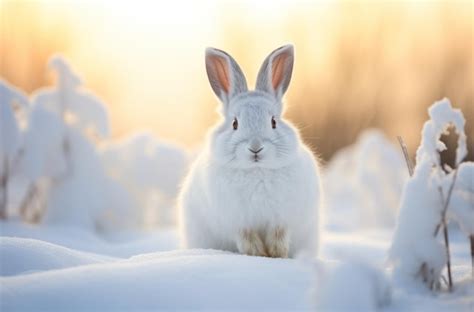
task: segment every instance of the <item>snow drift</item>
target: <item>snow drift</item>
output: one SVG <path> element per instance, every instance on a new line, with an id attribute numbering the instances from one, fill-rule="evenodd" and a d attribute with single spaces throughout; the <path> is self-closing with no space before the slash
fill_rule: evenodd
<path id="1" fill-rule="evenodd" d="M 341 150 L 332 158 L 324 172 L 324 176 L 326 208 L 325 215 L 329 227 L 334 228 L 356 229 L 377 227 L 382 228 L 390 228 L 394 226 L 397 214 L 401 192 L 404 184 L 408 176 L 403 158 L 398 147 L 388 140 L 380 130 L 371 129 L 363 132 L 354 144 Z"/>
<path id="2" fill-rule="evenodd" d="M 111 261 L 112 258 L 78 251 L 38 240 L 12 237 L 2 237 L 0 240 L 0 276 L 11 276 L 23 274 L 29 274 L 42 271 L 53 270 L 95 263 L 102 263 L 106 260 Z"/>

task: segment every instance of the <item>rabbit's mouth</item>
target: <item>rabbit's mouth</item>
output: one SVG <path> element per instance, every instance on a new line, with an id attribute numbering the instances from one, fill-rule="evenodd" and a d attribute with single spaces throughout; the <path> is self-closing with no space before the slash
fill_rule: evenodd
<path id="1" fill-rule="evenodd" d="M 254 162 L 258 162 L 260 161 L 262 157 L 257 154 L 254 154 L 252 157 L 252 161 Z"/>
<path id="2" fill-rule="evenodd" d="M 248 150 L 252 153 L 251 158 L 252 161 L 255 162 L 260 162 L 258 161 L 262 159 L 261 153 L 260 152 L 265 148 L 259 144 L 257 148 L 252 147 L 248 147 Z"/>

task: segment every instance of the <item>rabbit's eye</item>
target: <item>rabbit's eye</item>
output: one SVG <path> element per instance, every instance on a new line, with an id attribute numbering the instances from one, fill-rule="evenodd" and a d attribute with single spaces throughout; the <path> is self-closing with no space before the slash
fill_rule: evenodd
<path id="1" fill-rule="evenodd" d="M 238 126 L 238 123 L 237 118 L 234 118 L 233 123 L 232 125 L 234 130 L 237 130 Z"/>
<path id="2" fill-rule="evenodd" d="M 276 121 L 274 117 L 272 117 L 271 122 L 272 128 L 275 129 L 276 127 Z"/>

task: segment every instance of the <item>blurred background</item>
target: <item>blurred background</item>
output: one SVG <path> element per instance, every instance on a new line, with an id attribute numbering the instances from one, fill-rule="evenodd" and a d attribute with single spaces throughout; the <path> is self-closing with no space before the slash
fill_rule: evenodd
<path id="1" fill-rule="evenodd" d="M 473 9 L 471 1 L 289 1 L 282 0 L 238 1 L 80 1 L 0 0 L 0 76 L 29 93 L 40 87 L 52 84 L 52 75 L 45 74 L 47 60 L 53 54 L 61 52 L 84 78 L 86 87 L 103 99 L 108 107 L 111 120 L 112 136 L 117 138 L 136 130 L 149 130 L 160 138 L 178 143 L 192 149 L 200 145 L 209 126 L 219 117 L 216 111 L 218 103 L 209 86 L 204 67 L 204 48 L 214 46 L 227 51 L 240 63 L 252 87 L 261 63 L 268 53 L 285 43 L 292 42 L 296 48 L 296 62 L 292 82 L 286 97 L 288 117 L 301 129 L 304 138 L 326 161 L 339 149 L 353 142 L 362 130 L 374 127 L 381 128 L 394 143 L 397 135 L 404 137 L 412 156 L 419 142 L 422 123 L 428 119 L 427 108 L 436 100 L 446 97 L 450 98 L 454 107 L 461 108 L 467 120 L 469 159 L 474 159 L 473 50 Z"/>

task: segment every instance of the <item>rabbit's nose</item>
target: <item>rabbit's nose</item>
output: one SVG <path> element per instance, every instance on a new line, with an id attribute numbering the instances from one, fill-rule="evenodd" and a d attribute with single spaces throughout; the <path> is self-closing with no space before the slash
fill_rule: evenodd
<path id="1" fill-rule="evenodd" d="M 263 151 L 263 147 L 261 147 L 257 150 L 254 150 L 250 148 L 248 148 L 248 150 L 256 154 L 258 154 L 262 149 Z"/>
<path id="2" fill-rule="evenodd" d="M 255 140 L 255 139 L 250 143 L 250 147 L 249 145 L 248 150 L 256 154 L 257 154 L 261 151 L 262 151 L 264 147 L 263 146 L 259 140 Z"/>

